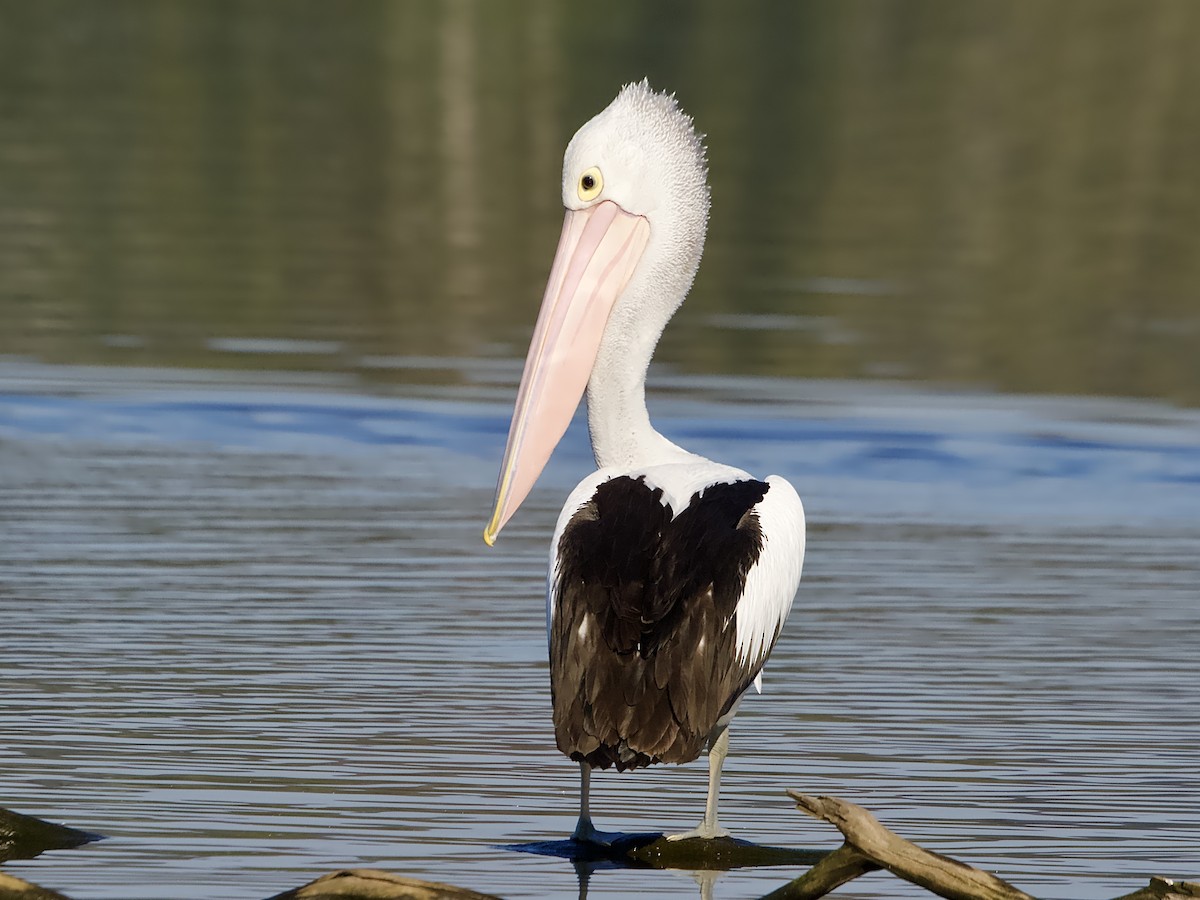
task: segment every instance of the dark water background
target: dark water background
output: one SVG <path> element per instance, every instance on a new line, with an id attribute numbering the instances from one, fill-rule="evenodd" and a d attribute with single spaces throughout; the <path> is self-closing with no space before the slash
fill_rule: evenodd
<path id="1" fill-rule="evenodd" d="M 695 292 L 668 331 L 651 375 L 653 415 L 667 434 L 695 451 L 795 482 L 810 513 L 810 547 L 802 590 L 759 697 L 748 698 L 735 725 L 721 817 L 755 841 L 833 848 L 835 833 L 789 809 L 786 786 L 863 802 L 903 835 L 1001 874 L 1037 896 L 1095 899 L 1130 891 L 1152 874 L 1200 878 L 1200 413 L 1200 216 L 1199 7 L 1190 3 L 606 4 L 603 15 L 561 3 L 0 3 L 0 805 L 111 835 L 109 840 L 5 868 L 79 898 L 261 898 L 340 866 L 374 866 L 519 897 L 573 896 L 577 877 L 565 863 L 498 850 L 496 845 L 563 835 L 573 825 L 577 770 L 552 749 L 541 595 L 547 536 L 564 495 L 591 466 L 583 430 L 572 431 L 530 502 L 491 551 L 480 541 L 519 367 L 561 219 L 557 196 L 561 150 L 572 131 L 633 77 L 675 90 L 708 136 L 715 199 L 710 241 Z M 699 818 L 706 774 L 702 764 L 597 779 L 594 808 L 601 827 L 683 830 Z M 590 896 L 697 894 L 688 874 L 601 871 Z M 720 877 L 717 897 L 757 897 L 795 873 L 763 870 Z M 844 896 L 923 897 L 918 890 L 873 874 Z"/>
<path id="2" fill-rule="evenodd" d="M 1 351 L 66 361 L 222 364 L 213 341 L 291 338 L 318 342 L 301 363 L 403 381 L 388 356 L 521 357 L 560 221 L 558 175 L 566 139 L 629 79 L 673 90 L 708 135 L 714 200 L 710 244 L 694 294 L 670 330 L 658 357 L 687 371 L 834 377 L 896 377 L 1019 391 L 1134 395 L 1200 403 L 1200 170 L 1200 108 L 1192 96 L 1200 77 L 1200 10 L 1190 0 L 1027 3 L 607 3 L 601 16 L 562 2 L 290 3 L 286 10 L 258 3 L 19 2 L 0 2 L 0 190 Z"/>

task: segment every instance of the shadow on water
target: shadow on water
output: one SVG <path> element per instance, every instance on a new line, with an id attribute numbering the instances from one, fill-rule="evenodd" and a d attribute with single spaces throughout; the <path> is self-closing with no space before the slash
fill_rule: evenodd
<path id="1" fill-rule="evenodd" d="M 756 845 L 748 841 L 727 838 L 667 842 L 662 833 L 619 834 L 606 844 L 565 840 L 538 841 L 505 845 L 499 848 L 509 851 L 559 858 L 570 862 L 578 880 L 579 898 L 586 898 L 593 874 L 600 871 L 618 869 L 668 869 L 691 873 L 703 898 L 711 897 L 719 873 L 739 868 L 792 867 L 809 867 L 825 857 L 828 852 Z"/>
<path id="2" fill-rule="evenodd" d="M 748 841 L 729 838 L 670 842 L 659 832 L 616 835 L 607 845 L 566 839 L 500 845 L 505 850 L 566 859 L 590 872 L 601 868 L 671 868 L 701 871 L 727 871 L 735 868 L 810 865 L 826 855 L 824 851 L 815 851 L 757 845 Z"/>
<path id="3" fill-rule="evenodd" d="M 653 868 L 653 863 L 632 855 L 632 851 L 648 846 L 663 837 L 662 833 L 652 832 L 635 834 L 622 834 L 612 840 L 608 845 L 564 839 L 557 839 L 498 845 L 498 849 L 509 851 L 563 859 L 571 862 L 581 880 L 600 869 L 633 868 Z"/>

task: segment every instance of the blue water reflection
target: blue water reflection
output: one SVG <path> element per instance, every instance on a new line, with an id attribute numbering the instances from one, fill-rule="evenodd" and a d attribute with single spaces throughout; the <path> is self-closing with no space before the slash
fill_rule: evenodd
<path id="1" fill-rule="evenodd" d="M 775 472 L 798 481 L 808 498 L 834 515 L 902 515 L 918 491 L 939 499 L 936 509 L 922 503 L 919 516 L 936 520 L 986 522 L 1024 515 L 1061 520 L 1200 519 L 1200 414 L 1147 402 L 984 396 L 843 384 L 729 377 L 708 379 L 689 392 L 672 385 L 650 400 L 661 430 L 687 447 L 759 473 Z M 506 436 L 512 391 L 507 385 L 483 382 L 464 389 L 411 389 L 389 396 L 331 391 L 332 384 L 272 389 L 235 387 L 200 372 L 173 375 L 193 383 L 160 387 L 87 380 L 103 370 L 78 370 L 82 389 L 69 394 L 44 392 L 46 373 L 73 370 L 13 363 L 0 368 L 0 435 L 146 444 L 196 443 L 255 451 L 346 454 L 445 451 L 470 459 L 460 472 L 464 486 L 490 483 Z M 559 452 L 549 480 L 557 489 L 585 472 L 590 460 L 585 424 L 579 415 Z"/>

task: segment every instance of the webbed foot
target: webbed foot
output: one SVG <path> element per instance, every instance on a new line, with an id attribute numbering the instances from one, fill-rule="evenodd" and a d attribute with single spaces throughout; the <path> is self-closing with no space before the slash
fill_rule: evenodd
<path id="1" fill-rule="evenodd" d="M 711 839 L 727 837 L 731 837 L 729 830 L 714 824 L 701 823 L 698 827 L 687 832 L 665 836 L 668 841 L 678 841 L 696 838 L 703 839 Z"/>
<path id="2" fill-rule="evenodd" d="M 608 847 L 615 841 L 623 836 L 621 832 L 608 832 L 597 829 L 593 826 L 590 820 L 580 819 L 569 840 L 579 843 L 585 843 Z"/>

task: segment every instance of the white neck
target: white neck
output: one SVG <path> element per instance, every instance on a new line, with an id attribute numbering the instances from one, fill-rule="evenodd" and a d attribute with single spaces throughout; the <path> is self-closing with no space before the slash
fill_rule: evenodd
<path id="1" fill-rule="evenodd" d="M 690 124 L 671 98 L 650 94 L 647 84 L 625 90 L 610 107 L 617 118 L 632 118 L 624 127 L 650 141 L 649 148 L 629 155 L 644 162 L 641 169 L 625 169 L 630 192 L 628 209 L 646 217 L 650 225 L 650 238 L 633 274 L 610 313 L 587 388 L 589 428 L 597 466 L 632 468 L 699 459 L 666 439 L 652 427 L 645 402 L 645 379 L 652 354 L 666 325 L 689 291 L 703 253 L 709 205 L 703 149 Z M 595 128 L 608 141 L 607 110 L 583 127 L 568 147 L 563 172 L 577 168 L 567 164 L 592 139 Z"/>
<path id="2" fill-rule="evenodd" d="M 686 230 L 696 233 L 693 252 L 680 254 L 679 244 L 652 239 L 636 272 L 610 315 L 587 389 L 589 427 L 594 456 L 599 467 L 633 468 L 698 459 L 657 432 L 651 424 L 645 400 L 645 382 L 648 366 L 663 329 L 687 293 L 698 265 L 703 241 L 703 218 Z"/>
<path id="3" fill-rule="evenodd" d="M 657 335 L 625 344 L 607 340 L 606 334 L 587 392 L 588 418 L 593 453 L 598 467 L 635 468 L 686 459 L 692 457 L 655 430 L 651 423 L 645 400 L 645 381 L 646 371 L 657 340 Z"/>

